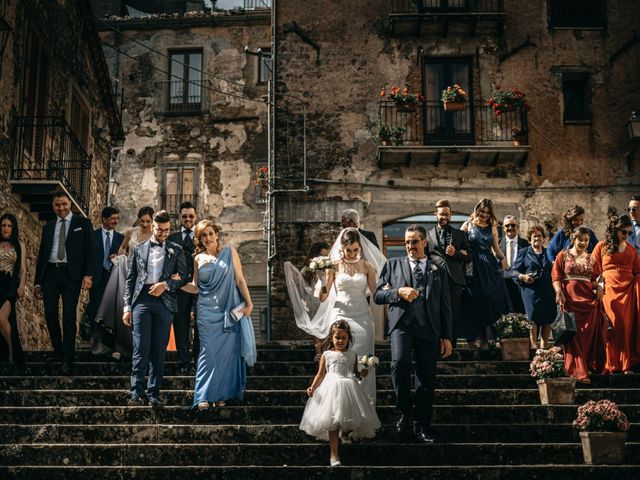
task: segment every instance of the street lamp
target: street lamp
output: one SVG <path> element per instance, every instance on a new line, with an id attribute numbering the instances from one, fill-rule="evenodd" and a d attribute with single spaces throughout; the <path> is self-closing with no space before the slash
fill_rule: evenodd
<path id="1" fill-rule="evenodd" d="M 627 168 L 628 172 L 632 172 L 632 167 L 633 161 L 635 154 L 637 148 L 640 143 L 640 116 L 638 116 L 637 111 L 632 111 L 631 116 L 626 125 L 628 134 L 633 146 L 631 150 L 624 155 L 627 161 Z"/>

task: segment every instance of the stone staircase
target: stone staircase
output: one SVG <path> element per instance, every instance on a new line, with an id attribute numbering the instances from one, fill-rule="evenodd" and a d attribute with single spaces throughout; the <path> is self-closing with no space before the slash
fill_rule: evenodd
<path id="1" fill-rule="evenodd" d="M 81 350 L 74 377 L 59 376 L 59 365 L 45 364 L 43 352 L 29 352 L 26 372 L 17 372 L 7 365 L 0 365 L 0 478 L 107 479 L 132 478 L 173 479 L 359 479 L 422 479 L 427 478 L 466 479 L 640 479 L 640 375 L 595 376 L 590 387 L 579 386 L 576 400 L 579 405 L 589 399 L 609 398 L 619 404 L 632 423 L 626 453 L 625 466 L 584 466 L 578 436 L 571 426 L 578 406 L 540 406 L 535 382 L 528 374 L 528 362 L 501 362 L 497 350 L 478 360 L 472 350 L 458 349 L 451 360 L 438 363 L 439 381 L 434 412 L 434 430 L 441 442 L 429 446 L 398 440 L 393 429 L 396 417 L 389 367 L 389 345 L 379 345 L 376 352 L 382 362 L 378 369 L 378 413 L 384 427 L 374 440 L 340 447 L 344 467 L 328 467 L 328 445 L 313 439 L 297 429 L 306 399 L 304 392 L 316 370 L 311 346 L 293 343 L 281 344 L 271 343 L 260 346 L 257 366 L 250 369 L 245 403 L 231 402 L 225 407 L 204 412 L 189 410 L 193 393 L 193 377 L 176 376 L 175 354 L 170 353 L 163 395 L 167 407 L 160 409 L 127 406 L 129 364 L 99 361 Z"/>

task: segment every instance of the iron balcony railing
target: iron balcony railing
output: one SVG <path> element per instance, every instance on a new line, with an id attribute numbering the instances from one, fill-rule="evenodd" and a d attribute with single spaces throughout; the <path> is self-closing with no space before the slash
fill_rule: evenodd
<path id="1" fill-rule="evenodd" d="M 445 111 L 442 102 L 429 101 L 419 102 L 412 111 L 400 111 L 393 100 L 380 101 L 379 112 L 379 120 L 390 128 L 399 127 L 405 129 L 402 138 L 403 144 L 426 145 L 489 145 L 504 142 L 512 142 L 516 141 L 522 144 L 528 144 L 528 135 L 527 112 L 523 109 L 508 111 L 496 116 L 491 106 L 484 104 L 476 104 L 472 106 L 469 102 L 465 103 L 463 111 Z"/>
<path id="2" fill-rule="evenodd" d="M 92 159 L 63 117 L 55 116 L 45 116 L 41 117 L 16 117 L 15 121 L 16 133 L 16 147 L 12 171 L 12 180 L 58 181 L 64 186 L 83 211 L 87 214 L 90 201 L 90 187 Z"/>
<path id="3" fill-rule="evenodd" d="M 197 196 L 193 194 L 162 194 L 162 201 L 163 209 L 167 211 L 172 218 L 178 218 L 179 214 L 179 208 L 182 203 L 187 201 L 193 203 L 197 207 Z"/>
<path id="4" fill-rule="evenodd" d="M 163 92 L 164 98 L 162 110 L 167 113 L 198 113 L 203 111 L 203 91 L 209 83 L 207 81 L 199 80 L 193 80 L 189 81 L 181 80 L 156 82 L 156 85 L 160 88 L 160 92 Z"/>
<path id="5" fill-rule="evenodd" d="M 270 9 L 272 4 L 271 0 L 244 0 L 244 10 L 253 10 Z"/>
<path id="6" fill-rule="evenodd" d="M 431 13 L 500 13 L 504 12 L 504 0 L 390 0 L 391 13 L 395 14 L 410 13 L 424 14 Z"/>

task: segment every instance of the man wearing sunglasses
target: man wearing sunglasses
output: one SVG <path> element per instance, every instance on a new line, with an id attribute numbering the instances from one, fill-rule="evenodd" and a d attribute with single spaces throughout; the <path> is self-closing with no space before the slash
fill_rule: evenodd
<path id="1" fill-rule="evenodd" d="M 636 250 L 640 255 L 640 195 L 634 195 L 630 199 L 628 207 L 628 212 L 630 217 L 632 221 L 632 227 L 631 232 L 628 238 L 628 242 L 633 245 L 636 249 Z"/>
<path id="2" fill-rule="evenodd" d="M 425 253 L 427 242 L 427 235 L 424 227 L 414 224 L 405 230 L 405 244 L 407 256 L 388 259 L 380 274 L 374 297 L 375 303 L 388 305 L 388 316 L 391 350 L 391 372 L 396 398 L 396 405 L 401 415 L 395 428 L 400 436 L 407 436 L 412 425 L 413 436 L 421 443 L 434 443 L 434 438 L 430 428 L 436 379 L 436 363 L 439 357 L 446 358 L 452 354 L 452 317 L 448 278 L 445 270 L 429 260 Z M 410 389 L 412 352 L 415 359 L 415 394 L 412 399 Z"/>
<path id="3" fill-rule="evenodd" d="M 508 269 L 503 271 L 503 278 L 513 306 L 513 312 L 525 313 L 525 310 L 519 286 L 513 280 L 511 274 L 511 266 L 515 263 L 519 250 L 529 247 L 529 242 L 519 236 L 519 225 L 515 216 L 511 215 L 506 215 L 503 220 L 503 235 L 499 244 L 501 250 L 505 255 Z"/>
<path id="4" fill-rule="evenodd" d="M 178 363 L 178 375 L 188 375 L 190 366 L 191 324 L 191 313 L 194 309 L 196 296 L 179 289 L 177 295 L 178 312 L 174 315 L 173 323 Z M 196 206 L 190 202 L 183 202 L 180 206 L 180 217 L 181 227 L 179 231 L 169 235 L 168 240 L 182 246 L 190 282 L 193 278 L 194 262 L 193 254 L 195 247 L 194 233 L 196 221 Z M 197 326 L 194 333 L 193 345 L 194 359 L 197 358 Z"/>

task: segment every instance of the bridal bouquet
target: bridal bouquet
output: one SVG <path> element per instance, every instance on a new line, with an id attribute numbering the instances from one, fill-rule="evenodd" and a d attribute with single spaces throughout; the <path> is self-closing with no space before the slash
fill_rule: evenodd
<path id="1" fill-rule="evenodd" d="M 324 271 L 333 268 L 337 263 L 330 258 L 323 256 L 319 256 L 314 258 L 310 260 L 309 265 L 305 268 L 309 271 L 313 272 Z"/>
<path id="2" fill-rule="evenodd" d="M 358 362 L 366 368 L 367 367 L 375 367 L 380 364 L 379 363 L 379 358 L 375 356 L 372 356 L 364 355 L 358 359 Z"/>

